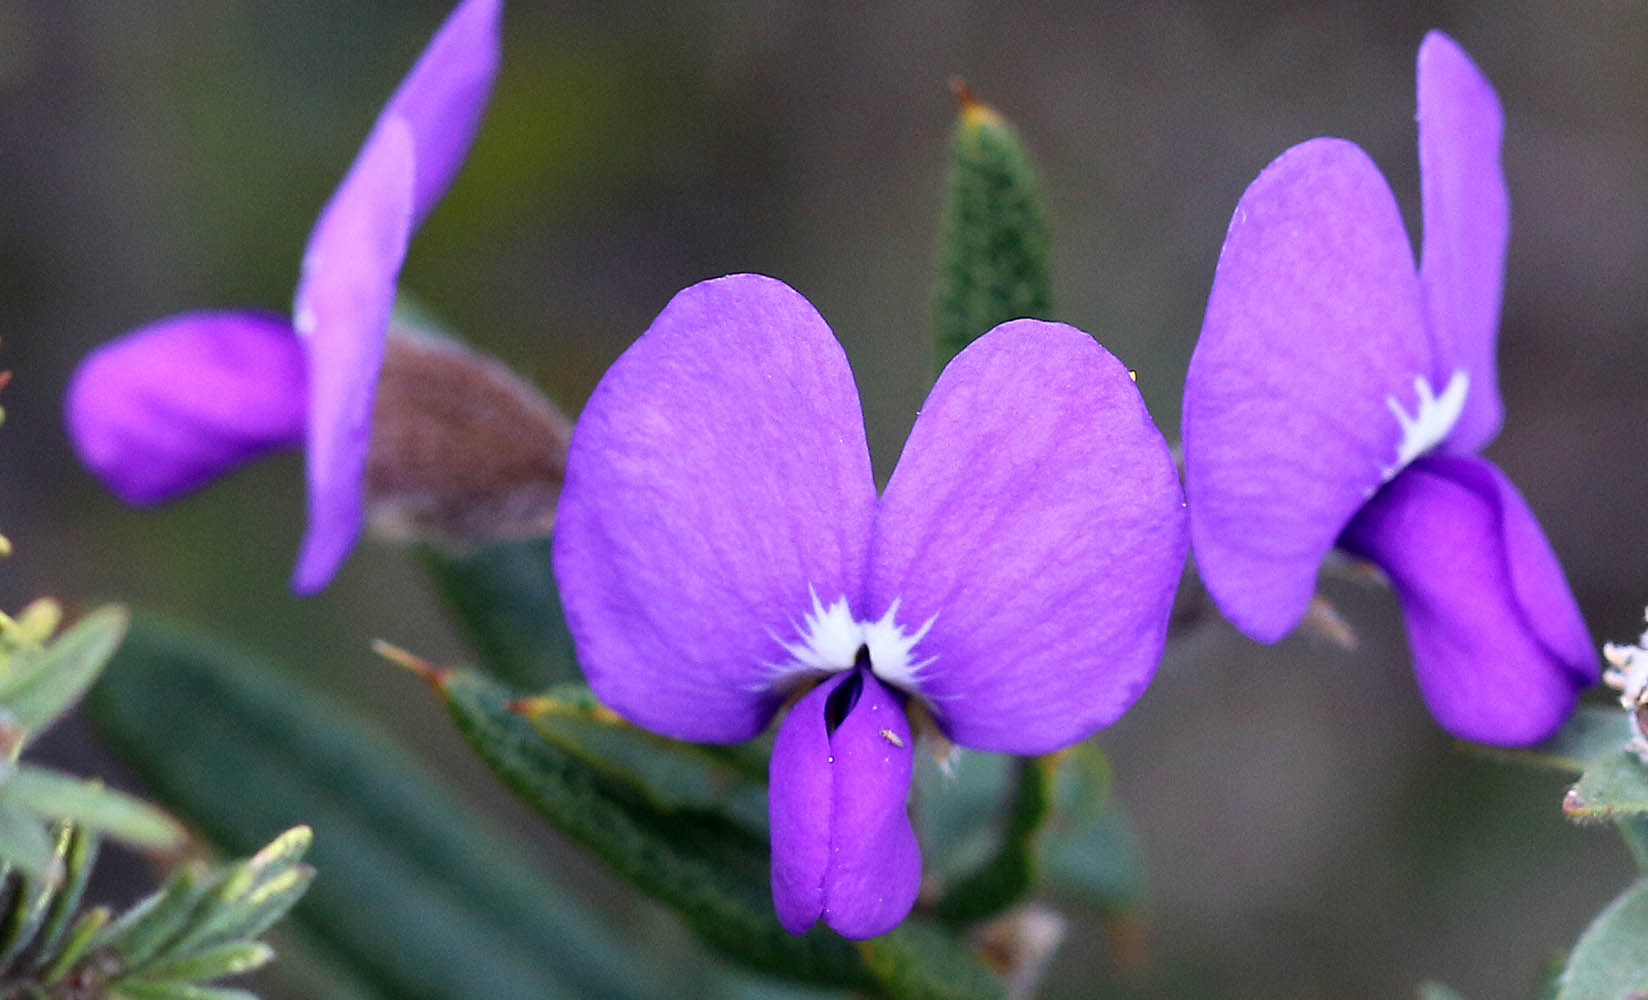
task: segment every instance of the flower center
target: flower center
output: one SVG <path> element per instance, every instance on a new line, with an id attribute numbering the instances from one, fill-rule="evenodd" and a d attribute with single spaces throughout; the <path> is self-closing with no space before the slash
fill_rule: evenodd
<path id="1" fill-rule="evenodd" d="M 1438 397 L 1428 379 L 1421 374 L 1413 380 L 1418 403 L 1411 417 L 1395 395 L 1387 396 L 1386 403 L 1400 425 L 1403 436 L 1399 445 L 1396 463 L 1383 471 L 1383 479 L 1388 481 L 1414 460 L 1440 443 L 1454 427 L 1462 413 L 1469 382 L 1468 374 L 1463 370 L 1456 370 Z"/>
<path id="2" fill-rule="evenodd" d="M 930 618 L 910 635 L 895 621 L 900 601 L 894 600 L 880 619 L 864 621 L 855 619 L 844 595 L 826 607 L 813 589 L 809 588 L 812 607 L 793 628 L 798 640 L 789 642 L 774 632 L 773 637 L 789 655 L 789 660 L 767 664 L 778 674 L 817 671 L 834 673 L 866 665 L 882 681 L 908 691 L 914 691 L 919 673 L 934 661 L 931 657 L 917 661 L 914 654 L 915 647 L 931 628 L 936 618 Z"/>

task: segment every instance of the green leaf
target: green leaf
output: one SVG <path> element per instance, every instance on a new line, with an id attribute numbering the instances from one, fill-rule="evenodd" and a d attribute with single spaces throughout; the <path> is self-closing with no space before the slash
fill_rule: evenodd
<path id="1" fill-rule="evenodd" d="M 186 840 L 186 833 L 176 821 L 163 812 L 132 796 L 105 787 L 98 781 L 85 779 L 30 765 L 21 765 L 0 780 L 0 803 L 33 812 L 42 817 L 69 819 L 88 829 L 143 847 L 159 850 L 178 848 Z"/>
<path id="2" fill-rule="evenodd" d="M 143 970 L 143 979 L 201 982 L 243 974 L 261 967 L 273 959 L 275 951 L 265 943 L 254 941 L 230 941 L 184 955 L 163 963 L 158 963 Z"/>
<path id="3" fill-rule="evenodd" d="M 1648 814 L 1648 769 L 1631 750 L 1620 749 L 1594 761 L 1584 772 L 1577 783 L 1567 791 L 1563 801 L 1563 812 L 1572 819 L 1581 820 L 1609 819 L 1629 815 Z"/>
<path id="4" fill-rule="evenodd" d="M 1022 317 L 1051 318 L 1050 242 L 1047 220 L 1033 166 L 1014 129 L 996 111 L 977 101 L 961 86 L 961 112 L 953 135 L 940 228 L 937 283 L 933 309 L 940 369 L 971 342 L 1001 322 Z"/>
<path id="5" fill-rule="evenodd" d="M 75 915 L 82 899 L 98 854 L 99 841 L 95 834 L 79 826 L 64 824 L 60 829 L 60 837 L 66 835 L 59 855 L 64 865 L 64 882 L 55 894 L 38 937 L 38 953 L 46 957 L 54 953 L 63 932 Z"/>
<path id="6" fill-rule="evenodd" d="M 586 848 L 642 890 L 677 910 L 690 928 L 723 954 L 776 975 L 888 997 L 986 997 L 1000 994 L 1001 986 L 958 941 L 913 919 L 891 934 L 854 945 L 817 926 L 801 937 L 787 934 L 777 922 L 770 901 L 769 861 L 765 838 L 721 814 L 694 808 L 662 809 L 634 786 L 618 780 L 540 736 L 529 721 L 511 709 L 510 694 L 495 683 L 471 672 L 446 672 L 436 682 L 461 733 L 510 788 L 569 838 Z"/>
<path id="7" fill-rule="evenodd" d="M 63 978 L 89 951 L 90 944 L 110 919 L 110 911 L 105 907 L 99 906 L 88 911 L 70 928 L 64 946 L 42 975 L 42 982 L 52 984 Z"/>
<path id="8" fill-rule="evenodd" d="M 54 870 L 53 843 L 45 821 L 33 812 L 0 800 L 0 856 L 33 880 L 55 882 L 60 874 Z"/>
<path id="9" fill-rule="evenodd" d="M 660 987 L 559 887 L 435 777 L 414 764 L 404 751 L 314 695 L 233 649 L 141 617 L 88 703 L 94 722 L 165 803 L 230 852 L 252 852 L 274 832 L 304 820 L 320 832 L 308 857 L 320 875 L 290 919 L 335 962 L 382 993 L 406 1000 L 484 1000 L 557 994 L 644 997 L 660 995 Z"/>
<path id="10" fill-rule="evenodd" d="M 120 954 L 129 968 L 141 968 L 160 952 L 187 924 L 197 902 L 212 883 L 204 866 L 196 863 L 175 870 L 163 886 L 134 906 L 101 932 L 95 947 L 113 946 Z"/>
<path id="11" fill-rule="evenodd" d="M 249 991 L 231 988 L 201 986 L 177 983 L 164 983 L 132 982 L 123 984 L 109 994 L 111 1000 L 258 1000 L 257 996 Z"/>
<path id="12" fill-rule="evenodd" d="M 73 838 L 71 827 L 60 823 L 47 838 L 47 877 L 23 877 L 16 881 L 3 921 L 0 925 L 0 973 L 4 973 L 35 939 L 49 912 L 58 887 L 63 880 L 64 860 L 70 849 Z M 35 824 L 43 830 L 43 824 Z"/>
<path id="13" fill-rule="evenodd" d="M 992 916 L 1021 899 L 1030 891 L 1036 876 L 1035 839 L 1049 816 L 1053 773 L 1057 765 L 1053 757 L 1015 758 L 1012 763 L 1014 793 L 996 852 L 982 864 L 950 886 L 938 903 L 937 912 L 941 918 L 954 923 L 970 923 Z M 990 816 L 1001 815 L 998 808 L 984 813 Z"/>
<path id="14" fill-rule="evenodd" d="M 1144 856 L 1121 804 L 1111 795 L 1109 762 L 1093 743 L 1087 741 L 1062 754 L 1054 792 L 1055 810 L 1038 845 L 1043 882 L 1054 895 L 1092 908 L 1110 917 L 1123 915 L 1138 905 L 1146 893 Z"/>
<path id="15" fill-rule="evenodd" d="M 1573 949 L 1562 977 L 1558 1000 L 1591 1000 L 1635 997 L 1648 992 L 1648 913 L 1648 880 L 1637 882 L 1603 910 L 1581 936 Z"/>
<path id="16" fill-rule="evenodd" d="M 13 669 L 0 684 L 0 703 L 27 734 L 42 732 L 79 700 L 95 680 L 119 644 L 128 624 L 128 613 L 118 605 L 97 609 L 83 618 L 42 651 L 22 653 L 13 660 Z"/>
<path id="17" fill-rule="evenodd" d="M 1631 717 L 1620 708 L 1588 705 L 1577 709 L 1558 732 L 1540 745 L 1524 749 L 1499 748 L 1470 744 L 1472 748 L 1495 758 L 1577 774 L 1602 757 L 1611 755 L 1627 745 L 1633 734 Z"/>
<path id="18" fill-rule="evenodd" d="M 1648 815 L 1637 814 L 1616 818 L 1615 822 L 1640 873 L 1648 877 Z"/>
<path id="19" fill-rule="evenodd" d="M 462 625 L 478 655 L 481 666 L 502 681 L 523 690 L 538 690 L 560 683 L 583 680 L 565 623 L 552 566 L 550 540 L 537 539 L 495 543 L 467 553 L 453 553 L 425 544 L 416 549 L 450 611 Z"/>

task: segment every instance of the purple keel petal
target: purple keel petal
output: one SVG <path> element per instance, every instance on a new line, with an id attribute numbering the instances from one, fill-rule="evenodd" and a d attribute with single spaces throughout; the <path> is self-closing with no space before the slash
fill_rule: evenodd
<path id="1" fill-rule="evenodd" d="M 200 312 L 171 317 L 146 326 L 97 349 L 83 360 L 70 381 L 64 408 L 69 435 L 83 463 L 125 502 L 137 505 L 157 503 L 197 487 L 242 462 L 273 449 L 297 444 L 302 439 L 306 404 L 304 356 L 300 342 L 283 318 L 250 312 Z"/>
<path id="2" fill-rule="evenodd" d="M 416 174 L 413 201 L 413 229 L 418 226 L 449 185 L 472 144 L 500 63 L 500 26 L 502 0 L 466 0 L 453 10 L 394 93 L 365 145 L 379 141 L 386 122 L 400 116 L 410 125 L 415 145 Z"/>
<path id="3" fill-rule="evenodd" d="M 1556 558 L 1518 492 L 1492 464 L 1475 457 L 1435 456 L 1414 463 L 1385 487 L 1352 522 L 1341 541 L 1347 549 L 1379 564 L 1389 576 L 1400 598 L 1420 688 L 1433 714 L 1448 731 L 1466 740 L 1505 745 L 1527 745 L 1549 736 L 1574 707 L 1578 688 L 1597 682 L 1596 654 Z"/>
<path id="4" fill-rule="evenodd" d="M 766 725 L 783 694 L 775 689 L 814 591 L 825 604 L 860 593 L 875 493 L 856 389 L 842 349 L 811 304 L 779 281 L 750 274 L 696 284 L 677 295 L 642 337 L 613 365 L 592 395 L 573 432 L 554 540 L 555 569 L 581 662 L 598 697 L 636 724 L 680 739 L 732 742 L 753 736 Z"/>
<path id="5" fill-rule="evenodd" d="M 1418 124 L 1424 224 L 1421 275 L 1438 360 L 1469 373 L 1470 385 L 1463 411 L 1447 441 L 1449 449 L 1472 453 L 1493 439 L 1502 421 L 1503 409 L 1497 382 L 1496 345 L 1509 225 L 1508 195 L 1500 158 L 1503 123 L 1502 109 L 1492 86 L 1462 50 L 1446 35 L 1433 31 L 1425 38 L 1418 55 Z"/>
<path id="6" fill-rule="evenodd" d="M 1417 409 L 1415 378 L 1435 371 L 1412 256 L 1394 198 L 1380 173 L 1360 149 L 1343 140 L 1317 139 L 1295 146 L 1272 163 L 1246 191 L 1234 214 L 1218 264 L 1204 325 L 1186 376 L 1183 425 L 1186 485 L 1196 562 L 1211 594 L 1229 619 L 1255 640 L 1275 641 L 1297 624 L 1314 592 L 1316 568 L 1348 520 L 1397 464 L 1403 430 L 1391 408 Z"/>
<path id="7" fill-rule="evenodd" d="M 294 324 L 307 345 L 309 397 L 307 436 L 308 524 L 293 579 L 294 589 L 305 593 L 320 589 L 329 581 L 358 536 L 362 517 L 362 486 L 376 383 L 398 274 L 410 234 L 413 164 L 412 134 L 403 119 L 391 119 L 358 159 L 322 213 L 308 243 L 294 306 Z"/>
<path id="8" fill-rule="evenodd" d="M 952 739 L 967 747 L 1016 753 L 1043 753 L 1067 745 L 1116 719 L 1140 694 L 1156 668 L 1187 543 L 1183 501 L 1170 452 L 1124 367 L 1085 333 L 1061 324 L 1022 320 L 1000 326 L 969 346 L 945 369 L 924 405 L 881 502 L 872 552 L 867 612 L 876 617 L 898 601 L 897 619 L 909 634 L 932 622 L 911 656 L 917 666 L 913 687 L 929 701 Z"/>
<path id="9" fill-rule="evenodd" d="M 769 806 L 773 854 L 772 879 L 775 904 L 781 924 L 792 933 L 804 933 L 819 917 L 844 937 L 862 939 L 890 931 L 909 913 L 920 885 L 920 856 L 907 808 L 912 765 L 912 737 L 900 701 L 867 672 L 855 671 L 829 679 L 796 704 L 782 722 L 771 760 Z M 831 732 L 832 700 L 845 715 Z M 856 700 L 843 699 L 856 690 Z"/>

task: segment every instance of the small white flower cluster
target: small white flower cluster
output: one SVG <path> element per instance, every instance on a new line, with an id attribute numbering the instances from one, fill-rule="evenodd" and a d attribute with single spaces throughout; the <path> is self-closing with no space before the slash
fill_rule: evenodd
<path id="1" fill-rule="evenodd" d="M 1603 677 L 1605 683 L 1621 692 L 1620 702 L 1633 719 L 1633 736 L 1629 747 L 1648 765 L 1648 631 L 1644 631 L 1636 645 L 1604 644 L 1603 653 L 1610 666 Z"/>

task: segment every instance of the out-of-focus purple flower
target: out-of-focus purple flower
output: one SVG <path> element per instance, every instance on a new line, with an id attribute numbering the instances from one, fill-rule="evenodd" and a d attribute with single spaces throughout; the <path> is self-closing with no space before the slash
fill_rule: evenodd
<path id="1" fill-rule="evenodd" d="M 1381 566 L 1401 601 L 1421 691 L 1440 724 L 1460 738 L 1523 745 L 1548 735 L 1572 709 L 1578 690 L 1598 680 L 1594 649 L 1557 560 L 1523 499 L 1498 469 L 1474 453 L 1496 434 L 1502 415 L 1494 358 L 1508 228 L 1508 203 L 1500 159 L 1503 114 L 1491 85 L 1453 40 L 1433 31 L 1418 56 L 1418 118 L 1423 207 L 1423 253 L 1417 269 L 1394 197 L 1379 171 L 1359 147 L 1337 138 L 1308 140 L 1281 155 L 1247 189 L 1232 218 L 1187 379 L 1183 423 L 1187 492 L 1196 562 L 1212 596 L 1232 622 L 1256 640 L 1275 641 L 1298 624 L 1315 590 L 1317 566 L 1335 545 Z"/>
<path id="2" fill-rule="evenodd" d="M 68 433 L 83 462 L 121 499 L 136 506 L 159 503 L 197 487 L 252 457 L 301 442 L 307 447 L 308 523 L 292 581 L 296 591 L 313 593 L 329 581 L 357 539 L 362 521 L 362 486 L 376 384 L 399 271 L 412 233 L 447 188 L 471 144 L 498 68 L 501 0 L 463 0 L 446 20 L 383 110 L 344 179 L 321 213 L 307 243 L 290 323 L 272 314 L 248 311 L 194 312 L 159 320 L 97 349 L 83 361 L 70 382 L 65 408 Z"/>
<path id="3" fill-rule="evenodd" d="M 1023 319 L 993 329 L 951 361 L 926 400 L 886 490 L 877 497 L 853 375 L 828 326 L 808 302 L 776 279 L 738 274 L 683 290 L 603 378 L 575 426 L 557 519 L 553 561 L 581 663 L 600 698 L 632 722 L 668 736 L 702 742 L 738 742 L 760 733 L 787 699 L 804 692 L 780 725 L 771 761 L 772 888 L 780 922 L 798 934 L 820 919 L 846 937 L 869 937 L 894 927 L 914 904 L 921 862 L 906 808 L 914 742 L 905 710 L 919 700 L 951 741 L 981 750 L 1037 755 L 1068 745 L 1116 719 L 1144 689 L 1159 658 L 1187 541 L 1182 498 L 1169 451 L 1123 366 L 1083 332 L 1058 324 Z"/>

